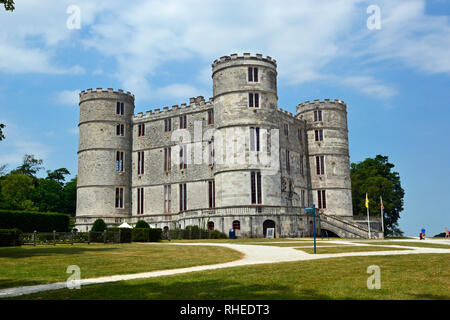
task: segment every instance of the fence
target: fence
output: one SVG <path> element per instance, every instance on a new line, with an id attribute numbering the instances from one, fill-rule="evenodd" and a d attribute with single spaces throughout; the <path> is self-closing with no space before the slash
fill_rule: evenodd
<path id="1" fill-rule="evenodd" d="M 68 244 L 72 245 L 75 243 L 119 243 L 123 242 L 123 237 L 121 237 L 121 231 L 87 232 L 56 232 L 56 231 L 49 233 L 39 232 L 35 232 L 31 233 L 23 233 L 19 236 L 21 244 L 26 245 L 45 245 Z"/>
<path id="2" fill-rule="evenodd" d="M 209 230 L 201 229 L 197 227 L 190 227 L 192 228 L 180 229 L 167 229 L 163 231 L 162 236 L 162 240 L 177 240 L 206 239 L 224 239 L 228 238 L 227 235 L 216 230 Z"/>

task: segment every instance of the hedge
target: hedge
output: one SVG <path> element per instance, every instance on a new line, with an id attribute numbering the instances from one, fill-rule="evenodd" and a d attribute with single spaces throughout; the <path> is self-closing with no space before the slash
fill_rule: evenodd
<path id="1" fill-rule="evenodd" d="M 168 240 L 169 234 L 171 239 L 228 239 L 227 235 L 219 231 L 215 230 L 211 231 L 211 230 L 202 229 L 197 226 L 186 226 L 186 229 L 171 229 L 167 232 L 164 233 L 164 238 Z"/>
<path id="2" fill-rule="evenodd" d="M 0 228 L 5 229 L 19 229 L 23 232 L 32 232 L 36 231 L 41 232 L 53 232 L 53 230 L 60 232 L 65 232 L 69 231 L 70 216 L 67 214 L 46 212 L 48 213 L 38 212 L 22 211 L 0 210 Z"/>
<path id="3" fill-rule="evenodd" d="M 132 241 L 135 242 L 157 242 L 161 241 L 162 237 L 162 229 L 156 228 L 134 228 L 132 232 Z"/>
<path id="4" fill-rule="evenodd" d="M 21 231 L 17 229 L 0 229 L 0 247 L 15 246 L 20 246 L 21 244 Z"/>
<path id="5" fill-rule="evenodd" d="M 120 243 L 131 243 L 132 241 L 132 229 L 125 228 L 111 227 L 106 229 L 107 237 L 108 240 L 108 236 L 112 236 L 120 231 Z M 110 233 L 113 232 L 115 233 Z"/>

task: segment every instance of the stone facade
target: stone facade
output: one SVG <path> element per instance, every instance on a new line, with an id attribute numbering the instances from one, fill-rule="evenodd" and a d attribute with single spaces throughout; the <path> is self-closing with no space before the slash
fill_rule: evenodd
<path id="1" fill-rule="evenodd" d="M 170 228 L 194 225 L 226 232 L 234 226 L 239 236 L 263 237 L 266 227 L 275 227 L 275 236 L 309 236 L 312 231 L 312 218 L 304 213 L 304 208 L 315 204 L 321 214 L 351 218 L 352 213 L 346 105 L 342 100 L 305 102 L 298 105 L 296 115 L 278 108 L 276 61 L 270 57 L 231 54 L 213 62 L 212 68 L 213 97 L 206 101 L 203 97 L 190 98 L 190 103 L 134 114 L 134 96 L 128 92 L 101 89 L 81 91 L 80 96 L 79 149 L 76 226 L 81 231 L 89 230 L 96 218 L 103 218 L 107 224 L 114 225 L 125 220 L 133 225 L 142 218 L 155 227 Z M 321 139 L 317 140 L 316 130 L 322 130 Z M 316 117 L 315 111 L 321 111 L 320 120 Z M 186 166 L 179 164 L 185 160 Z"/>

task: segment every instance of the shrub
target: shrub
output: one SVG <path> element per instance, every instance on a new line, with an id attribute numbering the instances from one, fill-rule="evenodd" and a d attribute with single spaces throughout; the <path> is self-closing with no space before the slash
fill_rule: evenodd
<path id="1" fill-rule="evenodd" d="M 92 227 L 91 231 L 98 232 L 102 232 L 106 230 L 107 228 L 107 226 L 103 219 L 96 219 Z"/>
<path id="2" fill-rule="evenodd" d="M 149 241 L 152 242 L 158 242 L 162 240 L 162 229 L 158 228 L 151 228 L 149 234 Z"/>
<path id="3" fill-rule="evenodd" d="M 107 233 L 107 241 L 113 242 L 117 242 L 119 241 L 118 237 L 120 231 L 120 243 L 131 243 L 132 239 L 132 229 L 124 228 L 111 227 L 106 229 Z"/>
<path id="4" fill-rule="evenodd" d="M 69 231 L 70 217 L 69 215 L 61 213 L 49 213 L 25 211 L 0 210 L 0 226 L 5 229 L 12 229 L 16 228 L 21 230 L 23 232 L 34 232 L 35 230 L 39 232 L 53 232 L 53 230 L 60 232 L 65 232 Z"/>
<path id="5" fill-rule="evenodd" d="M 147 242 L 149 241 L 149 237 L 150 229 L 148 228 L 134 228 L 132 232 L 132 241 L 135 242 Z"/>
<path id="6" fill-rule="evenodd" d="M 0 247 L 13 246 L 19 246 L 22 244 L 21 241 L 21 231 L 18 229 L 0 229 Z"/>
<path id="7" fill-rule="evenodd" d="M 135 228 L 139 228 L 137 229 L 144 228 L 149 229 L 150 227 L 148 223 L 143 220 L 139 220 L 136 224 Z"/>

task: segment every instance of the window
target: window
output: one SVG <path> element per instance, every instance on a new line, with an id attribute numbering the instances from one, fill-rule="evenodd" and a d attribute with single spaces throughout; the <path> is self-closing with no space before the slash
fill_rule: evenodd
<path id="1" fill-rule="evenodd" d="M 120 151 L 117 151 L 116 154 L 116 171 L 121 172 L 125 171 L 124 170 L 124 152 Z"/>
<path id="2" fill-rule="evenodd" d="M 301 145 L 302 144 L 303 144 L 302 130 L 300 129 L 298 129 L 298 139 Z"/>
<path id="3" fill-rule="evenodd" d="M 187 125 L 187 117 L 188 116 L 184 115 L 179 117 L 180 125 L 180 129 L 186 129 Z"/>
<path id="4" fill-rule="evenodd" d="M 117 123 L 116 126 L 116 135 L 119 136 L 124 136 L 124 124 Z"/>
<path id="5" fill-rule="evenodd" d="M 316 171 L 317 175 L 323 175 L 324 173 L 324 156 L 316 156 Z"/>
<path id="6" fill-rule="evenodd" d="M 208 194 L 209 204 L 209 208 L 214 208 L 215 206 L 215 181 L 208 181 Z"/>
<path id="7" fill-rule="evenodd" d="M 164 131 L 166 132 L 170 132 L 171 130 L 171 118 L 167 119 L 164 120 L 165 124 Z"/>
<path id="8" fill-rule="evenodd" d="M 258 82 L 258 68 L 254 67 L 249 67 L 248 70 L 248 81 L 251 82 Z"/>
<path id="9" fill-rule="evenodd" d="M 145 124 L 139 124 L 138 127 L 138 137 L 145 136 Z"/>
<path id="10" fill-rule="evenodd" d="M 180 145 L 179 158 L 180 162 L 179 163 L 179 168 L 180 170 L 188 168 L 187 167 L 187 145 Z"/>
<path id="11" fill-rule="evenodd" d="M 301 154 L 300 159 L 299 170 L 301 175 L 303 176 L 304 174 L 304 156 L 302 155 Z"/>
<path id="12" fill-rule="evenodd" d="M 215 154 L 214 147 L 214 141 L 209 141 L 208 144 L 208 165 L 210 166 L 214 166 L 214 158 Z"/>
<path id="13" fill-rule="evenodd" d="M 182 184 L 179 184 L 179 211 L 183 211 L 187 210 L 187 200 L 186 187 L 186 183 Z"/>
<path id="14" fill-rule="evenodd" d="M 286 169 L 287 173 L 290 173 L 290 154 L 289 150 L 286 150 Z"/>
<path id="15" fill-rule="evenodd" d="M 321 129 L 319 130 L 315 130 L 315 141 L 323 141 L 323 130 Z"/>
<path id="16" fill-rule="evenodd" d="M 213 231 L 214 231 L 214 222 L 210 221 L 208 223 L 208 230 Z"/>
<path id="17" fill-rule="evenodd" d="M 250 151 L 260 151 L 260 128 L 258 127 L 250 127 Z"/>
<path id="18" fill-rule="evenodd" d="M 170 172 L 171 170 L 171 148 L 167 147 L 169 148 L 164 148 L 164 172 Z"/>
<path id="19" fill-rule="evenodd" d="M 210 109 L 212 110 L 208 110 L 208 125 L 210 125 L 214 124 L 214 110 Z"/>
<path id="20" fill-rule="evenodd" d="M 144 202 L 144 188 L 137 188 L 137 214 L 143 214 Z"/>
<path id="21" fill-rule="evenodd" d="M 144 151 L 140 151 L 142 152 L 138 152 L 138 161 L 137 174 L 139 175 L 144 174 Z"/>
<path id="22" fill-rule="evenodd" d="M 283 126 L 284 128 L 284 134 L 287 138 L 289 135 L 289 125 L 286 123 L 285 122 Z"/>
<path id="23" fill-rule="evenodd" d="M 236 230 L 240 230 L 240 221 L 236 220 L 234 222 L 233 220 L 233 225 L 232 225 L 233 227 L 232 228 Z"/>
<path id="24" fill-rule="evenodd" d="M 170 213 L 171 211 L 171 185 L 164 185 L 164 212 L 166 213 Z"/>
<path id="25" fill-rule="evenodd" d="M 122 187 L 117 187 L 115 190 L 115 207 L 118 208 L 123 208 L 124 206 L 124 188 Z"/>
<path id="26" fill-rule="evenodd" d="M 262 203 L 261 194 L 261 173 L 259 172 L 253 172 L 255 171 L 251 172 L 251 198 L 252 204 L 260 204 Z"/>
<path id="27" fill-rule="evenodd" d="M 318 197 L 318 205 L 319 209 L 325 209 L 326 207 L 326 195 L 325 190 L 319 190 L 317 191 Z"/>
<path id="28" fill-rule="evenodd" d="M 301 206 L 304 207 L 305 207 L 305 191 L 303 188 L 301 191 Z"/>
<path id="29" fill-rule="evenodd" d="M 259 93 L 249 93 L 249 107 L 259 108 Z"/>
<path id="30" fill-rule="evenodd" d="M 315 110 L 314 113 L 314 119 L 315 123 L 317 121 L 322 121 L 322 111 L 320 110 Z"/>
<path id="31" fill-rule="evenodd" d="M 122 102 L 117 102 L 116 109 L 116 114 L 119 115 L 124 115 L 124 103 Z"/>

